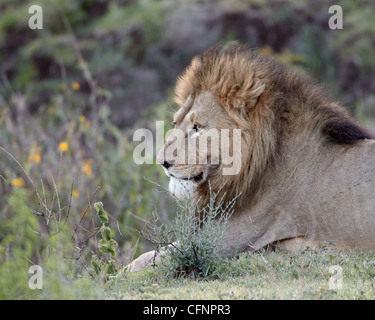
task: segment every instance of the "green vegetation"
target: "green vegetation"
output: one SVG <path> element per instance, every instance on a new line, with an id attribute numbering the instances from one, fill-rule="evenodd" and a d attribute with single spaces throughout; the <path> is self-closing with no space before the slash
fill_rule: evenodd
<path id="1" fill-rule="evenodd" d="M 323 298 L 364 299 L 373 298 L 374 257 L 370 254 L 358 252 L 339 252 L 322 249 L 317 252 L 307 251 L 298 255 L 282 252 L 266 252 L 247 255 L 231 260 L 217 259 L 212 252 L 221 238 L 213 219 L 205 221 L 207 235 L 218 235 L 211 247 L 199 239 L 182 238 L 184 258 L 174 251 L 175 263 L 130 276 L 122 270 L 132 258 L 154 247 L 136 232 L 151 220 L 153 211 L 158 212 L 158 229 L 163 223 L 169 231 L 177 227 L 170 223 L 176 215 L 181 218 L 177 205 L 155 185 L 167 186 L 167 179 L 158 165 L 136 165 L 133 160 L 133 151 L 136 144 L 132 139 L 134 130 L 140 128 L 155 130 L 155 120 L 165 120 L 169 124 L 174 107 L 171 92 L 177 76 L 195 55 L 217 42 L 246 42 L 264 54 L 271 55 L 298 71 L 310 74 L 326 85 L 333 96 L 342 101 L 361 122 L 371 128 L 375 102 L 374 22 L 375 5 L 370 1 L 340 0 L 344 15 L 344 30 L 329 30 L 328 1 L 260 0 L 203 1 L 101 0 L 41 0 L 44 26 L 42 30 L 30 30 L 27 23 L 30 16 L 28 9 L 34 1 L 0 0 L 0 299 L 169 298 L 187 299 L 196 298 Z M 327 289 L 331 264 L 343 267 L 344 289 L 334 291 Z M 28 268 L 39 264 L 43 269 L 43 290 L 30 290 Z M 188 250 L 195 241 L 207 249 L 202 256 Z M 194 267 L 186 264 L 186 257 L 194 258 Z M 173 277 L 175 271 L 180 271 L 180 277 Z"/>
<path id="2" fill-rule="evenodd" d="M 210 201 L 204 208 L 199 208 L 198 203 L 193 197 L 182 201 L 177 201 L 182 210 L 178 212 L 174 223 L 166 229 L 164 225 L 158 226 L 158 217 L 154 214 L 153 224 L 148 226 L 146 232 L 141 232 L 144 238 L 155 244 L 157 253 L 162 252 L 162 262 L 156 266 L 164 274 L 171 277 L 189 276 L 195 278 L 202 278 L 209 279 L 219 277 L 221 258 L 217 255 L 216 251 L 220 246 L 224 236 L 228 220 L 233 213 L 233 209 L 236 199 L 234 199 L 224 206 L 223 198 L 218 199 L 219 190 L 217 193 L 210 190 Z"/>
<path id="3" fill-rule="evenodd" d="M 375 262 L 373 254 L 356 251 L 346 252 L 340 252 L 333 249 L 321 248 L 317 250 L 309 250 L 296 254 L 282 251 L 268 252 L 261 252 L 250 255 L 246 254 L 241 254 L 238 259 L 228 261 L 222 260 L 220 266 L 222 272 L 220 278 L 213 280 L 204 280 L 185 278 L 172 279 L 161 276 L 158 269 L 148 270 L 141 274 L 130 275 L 120 286 L 131 283 L 127 290 L 122 291 L 120 296 L 114 298 L 135 299 L 374 299 L 374 270 Z M 330 278 L 335 275 L 329 269 L 333 265 L 341 266 L 343 275 L 342 288 L 329 289 Z"/>
<path id="4" fill-rule="evenodd" d="M 115 260 L 114 259 L 118 245 L 118 243 L 113 239 L 112 230 L 106 225 L 108 222 L 108 216 L 104 210 L 102 202 L 98 202 L 93 205 L 102 224 L 101 228 L 99 230 L 101 233 L 102 238 L 99 242 L 98 246 L 98 250 L 102 256 L 108 254 L 110 258 L 105 260 L 93 254 L 91 262 L 93 268 L 96 275 L 100 275 L 102 273 L 108 277 L 117 275 L 118 272 Z"/>

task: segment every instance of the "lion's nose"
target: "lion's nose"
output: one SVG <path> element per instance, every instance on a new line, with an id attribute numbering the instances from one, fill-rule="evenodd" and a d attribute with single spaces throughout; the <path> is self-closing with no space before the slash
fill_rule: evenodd
<path id="1" fill-rule="evenodd" d="M 161 165 L 167 169 L 172 166 L 173 166 L 173 164 L 166 161 L 163 161 L 165 162 Z"/>

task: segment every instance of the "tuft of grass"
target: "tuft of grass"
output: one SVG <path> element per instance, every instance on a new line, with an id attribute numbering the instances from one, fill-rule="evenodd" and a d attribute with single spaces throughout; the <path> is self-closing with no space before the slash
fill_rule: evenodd
<path id="1" fill-rule="evenodd" d="M 156 252 L 162 252 L 162 262 L 156 266 L 160 271 L 168 277 L 190 276 L 194 278 L 200 278 L 211 279 L 219 277 L 220 270 L 219 265 L 221 259 L 216 251 L 220 246 L 226 229 L 227 223 L 234 210 L 234 206 L 237 196 L 228 203 L 224 203 L 224 195 L 219 197 L 221 190 L 214 192 L 210 187 L 210 202 L 203 208 L 199 206 L 199 199 L 197 200 L 191 196 L 184 200 L 177 200 L 178 204 L 182 210 L 177 214 L 174 222 L 169 226 L 158 226 L 158 219 L 154 212 L 154 220 L 152 225 L 149 225 L 145 232 L 141 232 L 142 235 L 156 246 Z"/>

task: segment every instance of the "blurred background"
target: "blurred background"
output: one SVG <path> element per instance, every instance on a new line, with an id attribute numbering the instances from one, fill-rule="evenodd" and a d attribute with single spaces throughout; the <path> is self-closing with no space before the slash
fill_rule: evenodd
<path id="1" fill-rule="evenodd" d="M 110 224 L 115 231 L 120 253 L 117 261 L 124 263 L 151 246 L 139 238 L 138 230 L 150 219 L 152 210 L 156 210 L 164 223 L 173 217 L 176 207 L 159 185 L 167 187 L 167 180 L 158 165 L 136 165 L 133 160 L 133 150 L 136 144 L 132 140 L 134 130 L 140 128 L 155 129 L 155 120 L 166 120 L 167 131 L 174 108 L 173 89 L 176 78 L 188 64 L 192 57 L 220 41 L 224 44 L 235 41 L 246 43 L 264 54 L 272 56 L 299 72 L 309 74 L 327 86 L 333 97 L 341 101 L 362 124 L 373 130 L 375 111 L 375 2 L 371 0 L 310 1 L 280 0 L 177 1 L 165 0 L 76 0 L 34 1 L 0 0 L 0 146 L 7 150 L 19 163 L 0 149 L 0 265 L 12 256 L 18 246 L 22 247 L 23 255 L 39 261 L 43 259 L 43 244 L 40 240 L 58 231 L 62 222 L 68 226 L 76 247 L 83 252 L 90 252 L 95 246 L 95 227 L 97 223 L 91 204 L 100 200 L 110 215 Z M 43 10 L 43 30 L 31 30 L 28 26 L 29 6 L 39 4 Z M 339 4 L 343 10 L 343 30 L 329 30 L 329 6 Z M 50 216 L 42 218 L 35 187 L 49 208 Z"/>

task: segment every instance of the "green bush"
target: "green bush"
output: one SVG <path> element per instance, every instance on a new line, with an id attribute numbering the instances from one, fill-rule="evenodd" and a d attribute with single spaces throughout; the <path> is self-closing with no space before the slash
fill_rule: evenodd
<path id="1" fill-rule="evenodd" d="M 210 200 L 208 204 L 202 208 L 198 204 L 199 200 L 190 197 L 185 200 L 177 200 L 181 210 L 177 215 L 174 222 L 171 226 L 158 225 L 158 219 L 155 213 L 153 224 L 148 226 L 145 232 L 140 232 L 144 237 L 156 245 L 156 252 L 161 252 L 162 262 L 156 266 L 168 277 L 177 277 L 186 275 L 195 278 L 214 278 L 219 276 L 222 261 L 217 252 L 222 242 L 228 220 L 232 214 L 236 198 L 228 203 L 224 203 L 223 198 L 218 196 L 222 190 L 215 192 L 210 189 Z"/>

